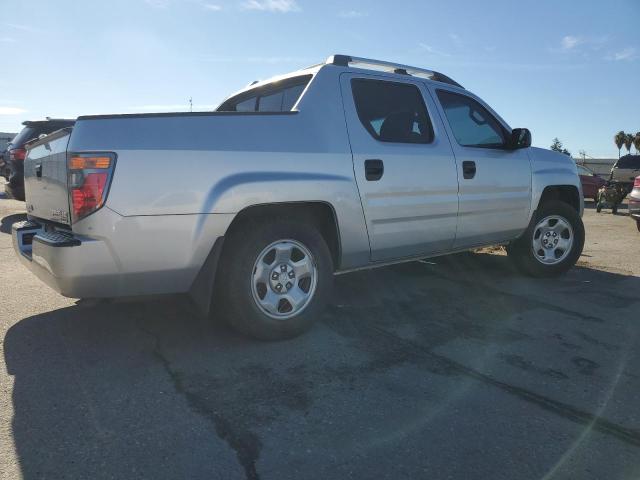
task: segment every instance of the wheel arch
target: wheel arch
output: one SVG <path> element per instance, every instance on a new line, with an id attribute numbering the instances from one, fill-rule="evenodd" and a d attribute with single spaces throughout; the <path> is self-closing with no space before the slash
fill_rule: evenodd
<path id="1" fill-rule="evenodd" d="M 286 216 L 286 218 L 298 218 L 302 221 L 313 221 L 318 228 L 331 252 L 335 270 L 339 268 L 342 250 L 340 238 L 340 231 L 335 208 L 331 203 L 320 200 L 314 201 L 301 201 L 255 204 L 244 207 L 234 218 L 227 229 L 225 236 L 217 239 L 194 281 L 188 293 L 199 314 L 203 316 L 208 316 L 211 310 L 220 257 L 224 253 L 226 239 L 256 218 L 265 218 L 265 216 Z"/>
<path id="2" fill-rule="evenodd" d="M 576 210 L 580 214 L 582 214 L 582 203 L 583 201 L 579 189 L 574 185 L 549 185 L 544 188 L 541 194 L 538 202 L 536 206 L 536 210 L 540 209 L 541 206 L 550 201 L 558 200 L 566 203 Z"/>
<path id="3" fill-rule="evenodd" d="M 227 237 L 232 234 L 252 219 L 268 217 L 283 217 L 295 219 L 302 221 L 311 221 L 319 230 L 330 250 L 335 270 L 340 266 L 342 249 L 339 224 L 335 208 L 331 203 L 323 200 L 310 200 L 308 201 L 298 201 L 254 204 L 243 208 L 235 217 L 227 229 Z"/>

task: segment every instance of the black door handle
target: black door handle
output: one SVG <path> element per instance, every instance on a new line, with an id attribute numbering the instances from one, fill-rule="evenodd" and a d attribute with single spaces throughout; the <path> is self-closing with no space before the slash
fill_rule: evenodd
<path id="1" fill-rule="evenodd" d="M 38 164 L 35 167 L 35 171 L 37 179 L 42 177 L 42 164 Z"/>
<path id="2" fill-rule="evenodd" d="M 476 173 L 476 165 L 474 161 L 463 161 L 462 165 L 463 173 L 463 178 L 466 179 L 473 179 Z"/>
<path id="3" fill-rule="evenodd" d="M 376 181 L 380 179 L 383 175 L 384 171 L 384 165 L 382 160 L 376 159 L 365 160 L 365 177 L 367 181 Z"/>

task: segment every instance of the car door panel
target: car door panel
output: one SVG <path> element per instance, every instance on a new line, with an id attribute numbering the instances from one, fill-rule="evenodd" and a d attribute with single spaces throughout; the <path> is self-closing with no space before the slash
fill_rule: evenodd
<path id="1" fill-rule="evenodd" d="M 527 149 L 510 150 L 496 147 L 491 148 L 463 145 L 452 129 L 451 124 L 455 117 L 449 120 L 438 95 L 440 90 L 471 99 L 482 107 L 483 115 L 490 115 L 493 122 L 506 132 L 507 128 L 489 108 L 476 97 L 459 91 L 431 87 L 432 96 L 438 100 L 438 108 L 451 142 L 457 165 L 460 180 L 458 224 L 454 249 L 505 241 L 516 237 L 527 228 L 531 205 L 531 166 Z M 474 164 L 474 175 L 465 174 L 464 164 Z M 483 133 L 478 133 L 478 138 L 482 138 Z"/>
<path id="2" fill-rule="evenodd" d="M 434 103 L 421 81 L 408 81 L 407 83 L 417 88 L 426 107 L 433 129 L 433 141 L 428 144 L 396 143 L 381 141 L 373 137 L 359 118 L 352 90 L 351 79 L 382 80 L 373 75 L 342 74 L 341 82 L 345 112 L 353 157 L 354 171 L 362 202 L 370 241 L 372 261 L 380 261 L 450 250 L 453 245 L 457 223 L 458 201 L 458 182 L 454 157 L 442 124 L 436 112 Z M 383 171 L 372 169 L 381 162 Z M 372 175 L 379 175 L 379 179 L 371 179 Z M 373 164 L 373 160 L 380 162 Z"/>

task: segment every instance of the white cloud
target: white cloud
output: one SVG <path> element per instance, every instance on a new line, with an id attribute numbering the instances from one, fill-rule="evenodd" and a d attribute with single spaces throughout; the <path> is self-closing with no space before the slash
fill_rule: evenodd
<path id="1" fill-rule="evenodd" d="M 252 10 L 276 12 L 284 13 L 296 11 L 300 11 L 301 10 L 296 1 L 297 0 L 248 0 L 241 3 L 241 8 L 245 10 Z"/>
<path id="2" fill-rule="evenodd" d="M 209 11 L 220 11 L 222 10 L 222 6 L 217 4 L 205 3 L 203 3 L 202 6 L 205 9 Z"/>
<path id="3" fill-rule="evenodd" d="M 419 43 L 420 48 L 430 54 L 443 57 L 451 57 L 451 54 L 436 49 L 430 45 L 423 43 Z"/>
<path id="4" fill-rule="evenodd" d="M 4 25 L 13 29 L 27 32 L 34 33 L 38 31 L 38 29 L 32 26 L 20 24 L 6 23 Z"/>
<path id="5" fill-rule="evenodd" d="M 26 112 L 27 110 L 22 108 L 14 107 L 6 107 L 0 106 L 0 115 L 18 115 Z"/>
<path id="6" fill-rule="evenodd" d="M 567 35 L 562 38 L 561 43 L 561 48 L 566 51 L 567 50 L 571 50 L 579 45 L 584 43 L 584 39 L 582 37 Z"/>
<path id="7" fill-rule="evenodd" d="M 463 44 L 462 40 L 458 34 L 454 33 L 449 33 L 448 35 L 449 37 L 455 45 L 460 46 Z"/>
<path id="8" fill-rule="evenodd" d="M 343 11 L 338 14 L 339 17 L 344 18 L 360 18 L 368 16 L 367 12 L 352 10 L 348 11 Z"/>
<path id="9" fill-rule="evenodd" d="M 170 0 L 144 0 L 146 4 L 156 8 L 166 8 L 169 6 Z"/>
<path id="10" fill-rule="evenodd" d="M 215 63 L 244 63 L 267 64 L 306 64 L 311 63 L 315 60 L 312 58 L 298 57 L 278 56 L 242 57 L 225 57 L 206 54 L 196 56 L 201 61 Z"/>
<path id="11" fill-rule="evenodd" d="M 628 61 L 635 60 L 638 56 L 636 48 L 631 47 L 627 47 L 620 51 L 616 52 L 612 55 L 611 59 L 618 61 Z"/>

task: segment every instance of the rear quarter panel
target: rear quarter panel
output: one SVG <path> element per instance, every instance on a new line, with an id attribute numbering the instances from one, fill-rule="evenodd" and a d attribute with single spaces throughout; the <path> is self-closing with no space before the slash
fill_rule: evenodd
<path id="1" fill-rule="evenodd" d="M 333 88 L 321 81 L 300 100 L 301 111 L 282 114 L 238 114 L 220 113 L 166 116 L 129 116 L 82 118 L 76 123 L 69 145 L 69 151 L 111 151 L 117 153 L 118 159 L 106 206 L 121 216 L 199 215 L 194 233 L 196 244 L 207 229 L 208 215 L 235 214 L 250 206 L 268 203 L 319 201 L 331 205 L 335 211 L 341 238 L 342 269 L 365 265 L 369 259 L 369 245 L 360 199 L 354 178 L 351 154 L 336 76 Z M 216 240 L 202 238 L 203 243 Z"/>

